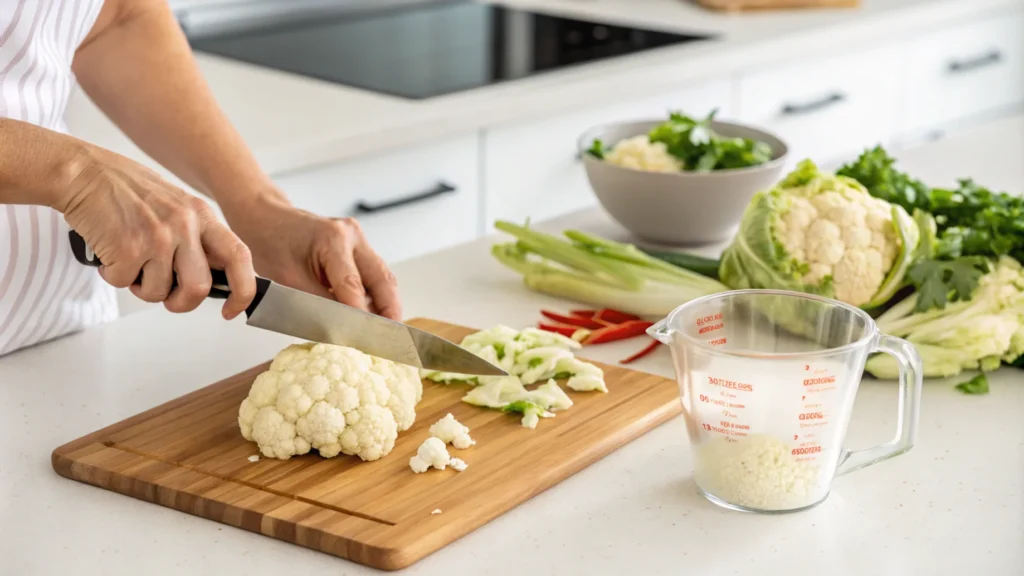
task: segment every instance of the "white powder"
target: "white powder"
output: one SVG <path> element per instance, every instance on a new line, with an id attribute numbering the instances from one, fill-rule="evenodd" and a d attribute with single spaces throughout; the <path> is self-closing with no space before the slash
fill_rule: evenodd
<path id="1" fill-rule="evenodd" d="M 811 505 L 823 499 L 827 492 L 827 484 L 820 481 L 819 467 L 811 462 L 799 462 L 791 453 L 788 445 L 774 437 L 762 434 L 729 439 L 715 438 L 702 444 L 695 452 L 696 457 L 695 478 L 702 489 L 714 496 L 729 503 L 748 508 L 763 510 L 791 510 Z"/>

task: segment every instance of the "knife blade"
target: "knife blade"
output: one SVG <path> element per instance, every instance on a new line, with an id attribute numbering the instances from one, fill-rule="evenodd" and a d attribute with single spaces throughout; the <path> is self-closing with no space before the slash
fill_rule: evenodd
<path id="1" fill-rule="evenodd" d="M 334 344 L 354 348 L 367 354 L 419 368 L 463 374 L 497 376 L 508 375 L 502 369 L 449 341 L 425 331 L 325 298 L 275 283 L 265 278 L 257 277 L 257 294 L 245 312 L 248 325 L 309 341 Z M 102 263 L 80 235 L 72 230 L 69 234 L 73 253 L 79 262 L 88 266 L 99 267 Z M 225 273 L 220 270 L 211 270 L 213 284 L 208 297 L 223 299 L 231 295 Z M 141 274 L 135 283 L 141 281 Z"/>

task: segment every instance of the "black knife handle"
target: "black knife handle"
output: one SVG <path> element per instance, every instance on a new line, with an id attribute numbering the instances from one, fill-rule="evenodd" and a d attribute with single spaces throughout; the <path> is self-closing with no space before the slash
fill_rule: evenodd
<path id="1" fill-rule="evenodd" d="M 69 236 L 72 251 L 77 261 L 84 265 L 92 267 L 100 267 L 102 263 L 99 258 L 87 244 L 83 237 L 71 229 Z M 225 271 L 211 268 L 212 285 L 207 297 L 218 299 L 227 299 L 231 291 Z M 247 317 L 251 315 L 269 287 L 270 281 L 257 276 L 257 293 L 253 301 L 246 311 Z M 178 286 L 176 275 L 172 278 L 171 291 Z M 141 284 L 142 280 L 141 270 L 134 284 Z"/>

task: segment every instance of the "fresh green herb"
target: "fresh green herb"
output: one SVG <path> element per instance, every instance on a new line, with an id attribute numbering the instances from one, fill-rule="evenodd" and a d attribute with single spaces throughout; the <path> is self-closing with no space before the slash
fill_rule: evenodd
<path id="1" fill-rule="evenodd" d="M 668 120 L 652 129 L 648 135 L 650 143 L 663 143 L 670 154 L 680 160 L 685 171 L 704 172 L 719 170 L 744 168 L 764 164 L 772 159 L 772 150 L 770 145 L 764 142 L 746 138 L 721 136 L 710 127 L 718 110 L 714 110 L 704 119 L 696 119 L 677 112 L 671 112 Z M 587 152 L 597 158 L 603 159 L 609 150 L 600 139 L 595 139 Z"/>
<path id="2" fill-rule="evenodd" d="M 649 138 L 652 143 L 661 142 L 667 147 L 668 152 L 683 162 L 684 170 L 702 172 L 717 170 L 742 168 L 759 165 L 770 161 L 772 157 L 772 149 L 767 143 L 751 139 L 726 137 L 719 135 L 710 126 L 718 110 L 713 110 L 706 118 L 699 120 L 685 115 L 679 112 L 672 112 L 668 121 L 657 126 L 649 132 Z"/>
<path id="3" fill-rule="evenodd" d="M 902 207 L 912 213 L 915 208 L 931 212 L 931 190 L 926 184 L 910 177 L 894 168 L 895 161 L 881 146 L 863 152 L 854 162 L 843 166 L 837 171 L 837 175 L 853 178 L 866 187 L 873 196 Z"/>
<path id="4" fill-rule="evenodd" d="M 989 384 L 986 373 L 982 372 L 969 380 L 956 385 L 956 389 L 957 389 L 968 395 L 983 395 L 989 393 Z"/>
<path id="5" fill-rule="evenodd" d="M 915 311 L 922 312 L 935 308 L 943 310 L 948 302 L 967 301 L 972 297 L 980 279 L 989 269 L 988 261 L 982 257 L 962 257 L 948 261 L 929 259 L 919 261 L 912 265 L 906 276 L 918 290 Z"/>
<path id="6" fill-rule="evenodd" d="M 1024 199 L 1004 193 L 993 192 L 968 179 L 961 180 L 955 189 L 930 188 L 919 180 L 914 179 L 894 167 L 895 161 L 881 146 L 863 152 L 857 160 L 840 168 L 838 174 L 853 178 L 866 187 L 873 196 L 902 206 L 910 212 L 915 208 L 931 213 L 937 223 L 938 241 L 936 256 L 941 259 L 951 259 L 966 256 L 994 257 L 1008 255 L 1020 260 L 1024 259 Z"/>

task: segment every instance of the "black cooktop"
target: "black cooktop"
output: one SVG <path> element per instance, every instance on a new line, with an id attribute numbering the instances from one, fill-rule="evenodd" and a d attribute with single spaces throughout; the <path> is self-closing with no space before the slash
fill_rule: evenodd
<path id="1" fill-rule="evenodd" d="M 196 33 L 183 24 L 194 50 L 345 85 L 413 99 L 422 99 L 531 76 L 535 74 L 667 46 L 711 38 L 707 36 L 670 33 L 559 17 L 471 1 L 459 0 L 448 2 L 413 3 L 386 9 L 318 13 L 314 18 L 268 18 L 258 25 L 224 26 L 215 32 Z"/>

